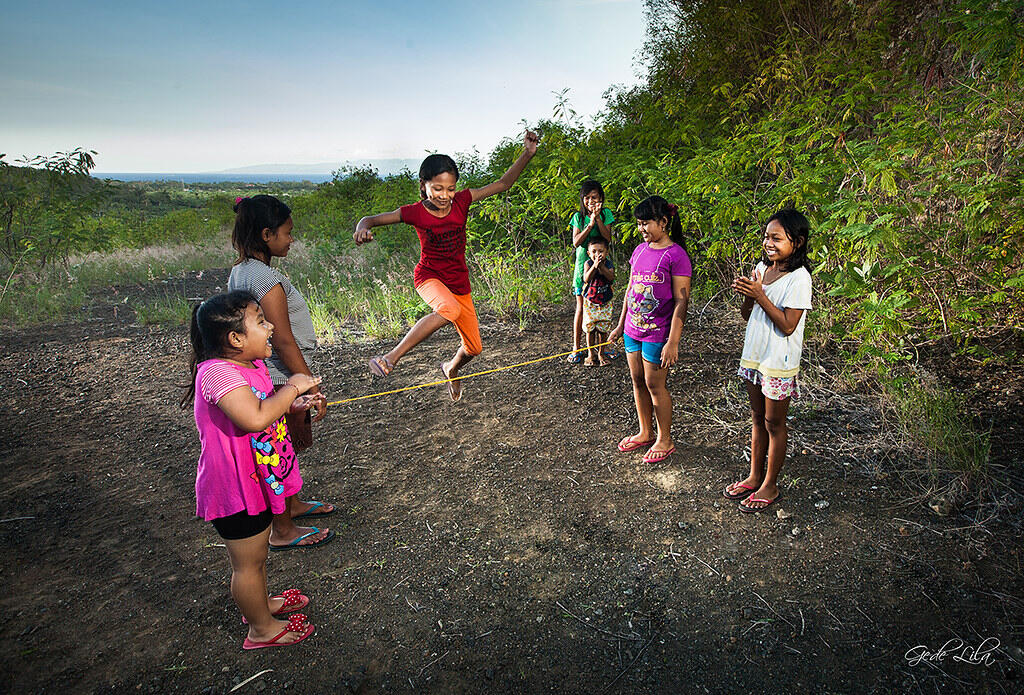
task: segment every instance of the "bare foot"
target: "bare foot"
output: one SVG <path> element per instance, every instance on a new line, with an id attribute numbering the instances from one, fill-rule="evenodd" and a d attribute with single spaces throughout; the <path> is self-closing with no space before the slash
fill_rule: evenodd
<path id="1" fill-rule="evenodd" d="M 280 547 L 292 545 L 295 540 L 301 538 L 295 546 L 303 546 L 314 545 L 326 539 L 330 532 L 328 528 L 319 529 L 319 531 L 314 532 L 314 527 L 307 527 L 295 526 L 295 533 L 282 536 L 275 536 L 272 530 L 269 542 L 271 546 Z"/>
<path id="2" fill-rule="evenodd" d="M 763 485 L 748 497 L 741 501 L 739 505 L 752 509 L 760 509 L 766 507 L 778 497 L 779 493 L 777 486 L 771 486 Z M 752 501 L 755 499 L 765 501 Z"/>
<path id="3" fill-rule="evenodd" d="M 731 499 L 739 499 L 747 497 L 756 490 L 760 486 L 761 480 L 749 476 L 742 480 L 734 482 L 727 486 L 724 491 L 724 495 Z"/>
<path id="4" fill-rule="evenodd" d="M 450 397 L 453 402 L 457 402 L 461 399 L 462 393 L 462 384 L 461 379 L 457 381 L 449 381 L 447 384 Z M 449 371 L 450 362 L 443 362 L 441 365 L 441 370 L 447 380 L 458 376 L 457 372 L 453 372 Z"/>

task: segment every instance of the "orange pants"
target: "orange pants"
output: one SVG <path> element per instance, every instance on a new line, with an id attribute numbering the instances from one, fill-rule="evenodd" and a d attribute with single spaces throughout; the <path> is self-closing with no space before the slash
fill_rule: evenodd
<path id="1" fill-rule="evenodd" d="M 435 312 L 455 325 L 461 339 L 464 351 L 471 356 L 481 354 L 482 348 L 478 322 L 471 296 L 471 294 L 459 295 L 455 294 L 436 278 L 429 278 L 415 288 L 420 296 Z"/>

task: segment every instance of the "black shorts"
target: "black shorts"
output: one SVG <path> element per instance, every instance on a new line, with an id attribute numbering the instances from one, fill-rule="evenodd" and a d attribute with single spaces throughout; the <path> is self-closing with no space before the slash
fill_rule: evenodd
<path id="1" fill-rule="evenodd" d="M 222 538 L 228 540 L 239 540 L 252 537 L 261 533 L 272 523 L 273 513 L 268 509 L 257 515 L 250 515 L 244 510 L 232 515 L 211 520 L 215 529 Z"/>

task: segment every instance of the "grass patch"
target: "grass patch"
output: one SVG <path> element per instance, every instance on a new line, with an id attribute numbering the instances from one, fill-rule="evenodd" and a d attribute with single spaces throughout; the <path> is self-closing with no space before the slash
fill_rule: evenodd
<path id="1" fill-rule="evenodd" d="M 959 395 L 927 383 L 904 384 L 896 385 L 893 401 L 896 422 L 900 430 L 924 455 L 932 472 L 947 471 L 965 475 L 973 479 L 987 476 L 991 444 L 989 433 L 978 431 L 964 413 L 964 403 Z"/>
<path id="2" fill-rule="evenodd" d="M 338 253 L 330 244 L 295 244 L 281 268 L 306 298 L 318 339 L 328 343 L 357 338 L 383 339 L 400 336 L 429 310 L 412 285 L 412 270 L 419 258 L 416 246 L 396 251 L 373 245 Z M 479 309 L 488 309 L 506 318 L 515 318 L 522 327 L 531 315 L 547 304 L 568 297 L 572 266 L 566 253 L 534 257 L 470 251 L 468 256 L 475 303 Z"/>
<path id="3" fill-rule="evenodd" d="M 162 297 L 149 301 L 130 305 L 136 314 L 137 321 L 142 325 L 168 324 L 173 325 L 185 325 L 190 321 L 192 310 L 192 303 L 185 297 L 180 295 L 176 296 L 167 294 Z"/>
<path id="4" fill-rule="evenodd" d="M 148 247 L 140 249 L 122 249 L 111 252 L 97 252 L 71 258 L 67 266 L 50 267 L 37 272 L 25 271 L 15 273 L 0 303 L 0 320 L 16 326 L 67 320 L 87 302 L 89 291 L 101 287 L 140 282 L 152 282 L 158 279 L 186 272 L 228 265 L 236 258 L 228 235 L 222 234 L 201 244 L 180 244 Z M 181 307 L 172 307 L 174 298 L 134 308 L 152 316 L 175 317 Z M 5 277 L 11 270 L 0 268 Z"/>

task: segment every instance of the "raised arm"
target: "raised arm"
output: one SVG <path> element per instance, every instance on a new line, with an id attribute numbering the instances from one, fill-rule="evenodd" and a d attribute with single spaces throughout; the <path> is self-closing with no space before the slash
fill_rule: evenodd
<path id="1" fill-rule="evenodd" d="M 524 137 L 524 150 L 518 158 L 499 180 L 480 188 L 470 189 L 472 197 L 472 202 L 509 190 L 518 178 L 530 160 L 536 152 L 539 141 L 538 135 L 534 132 L 528 130 Z"/>
<path id="2" fill-rule="evenodd" d="M 374 227 L 391 225 L 401 223 L 401 218 L 400 211 L 396 209 L 395 211 L 361 218 L 357 224 L 353 237 L 356 245 L 372 241 L 374 237 L 370 230 Z"/>

